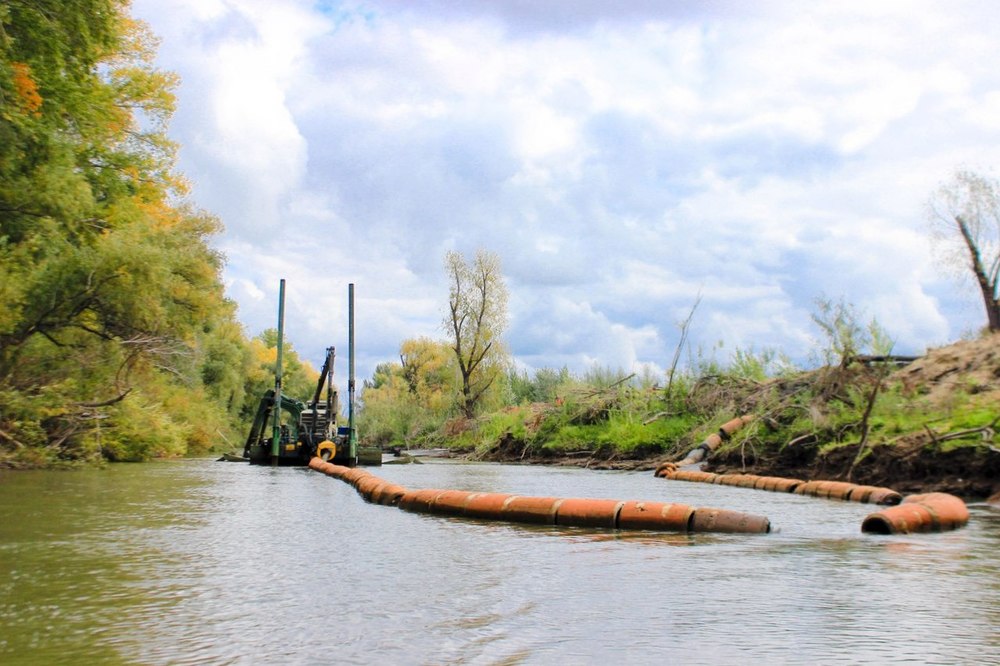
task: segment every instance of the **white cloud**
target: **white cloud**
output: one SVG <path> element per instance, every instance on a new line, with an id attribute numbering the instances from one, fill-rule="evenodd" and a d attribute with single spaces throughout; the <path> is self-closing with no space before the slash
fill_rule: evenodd
<path id="1" fill-rule="evenodd" d="M 362 377 L 380 360 L 394 360 L 400 340 L 421 335 L 437 336 L 446 292 L 442 264 L 444 250 L 492 249 L 501 255 L 512 291 L 511 348 L 525 366 L 664 368 L 677 340 L 677 327 L 699 292 L 704 296 L 692 329 L 695 343 L 779 348 L 804 360 L 813 330 L 808 316 L 815 296 L 843 297 L 876 316 L 909 352 L 978 326 L 975 302 L 959 302 L 931 265 L 923 230 L 923 202 L 957 164 L 995 166 L 1000 160 L 1000 74 L 992 64 L 1000 20 L 989 3 L 828 3 L 806 7 L 790 2 L 604 3 L 481 3 L 361 1 L 324 6 L 305 0 L 135 0 L 134 11 L 162 36 L 161 62 L 183 78 L 173 132 L 198 203 L 223 217 L 228 287 L 251 333 L 273 324 L 278 277 L 290 281 L 289 332 L 297 347 L 318 360 L 327 344 L 346 345 L 346 283 L 357 283 Z"/>

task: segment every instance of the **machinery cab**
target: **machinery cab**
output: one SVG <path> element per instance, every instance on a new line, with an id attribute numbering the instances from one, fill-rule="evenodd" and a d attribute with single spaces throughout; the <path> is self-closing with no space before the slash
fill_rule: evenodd
<path id="1" fill-rule="evenodd" d="M 354 466 L 357 462 L 350 454 L 350 427 L 338 426 L 339 406 L 333 382 L 334 347 L 329 347 L 313 399 L 307 403 L 285 396 L 277 390 L 269 390 L 262 396 L 244 448 L 243 457 L 256 464 L 287 465 L 306 465 L 312 457 L 317 456 L 341 465 Z"/>

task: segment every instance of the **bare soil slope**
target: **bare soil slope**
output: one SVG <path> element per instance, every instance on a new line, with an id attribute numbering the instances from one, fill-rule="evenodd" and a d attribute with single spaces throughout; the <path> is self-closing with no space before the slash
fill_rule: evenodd
<path id="1" fill-rule="evenodd" d="M 929 351 L 925 356 L 893 373 L 887 381 L 900 383 L 904 394 L 926 406 L 929 413 L 947 413 L 961 396 L 971 396 L 995 417 L 992 423 L 979 428 L 951 429 L 930 419 L 923 426 L 888 443 L 873 443 L 870 453 L 851 469 L 858 452 L 857 446 L 843 446 L 824 454 L 814 447 L 785 447 L 772 455 L 762 455 L 747 466 L 745 457 L 733 453 L 716 457 L 709 463 L 712 471 L 732 471 L 743 468 L 758 473 L 810 479 L 848 479 L 857 482 L 889 486 L 902 492 L 945 491 L 978 500 L 1000 492 L 1000 448 L 997 444 L 997 432 L 1000 427 L 1000 333 L 969 341 L 963 341 Z"/>

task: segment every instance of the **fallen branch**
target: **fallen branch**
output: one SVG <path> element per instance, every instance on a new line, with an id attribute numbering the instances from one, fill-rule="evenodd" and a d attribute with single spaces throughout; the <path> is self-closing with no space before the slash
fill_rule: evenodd
<path id="1" fill-rule="evenodd" d="M 852 360 L 856 361 L 865 365 L 878 364 L 889 364 L 901 367 L 912 363 L 921 358 L 921 356 L 882 355 L 857 355 L 852 357 Z"/>
<path id="2" fill-rule="evenodd" d="M 129 388 L 116 397 L 102 402 L 87 403 L 81 402 L 75 403 L 77 407 L 94 408 L 103 407 L 112 405 L 124 400 L 125 397 L 131 393 L 132 389 Z"/>
<path id="3" fill-rule="evenodd" d="M 993 421 L 986 425 L 981 427 L 962 430 L 944 434 L 938 434 L 925 425 L 924 428 L 935 444 L 946 441 L 965 438 L 971 435 L 979 434 L 984 441 L 991 440 L 996 434 L 995 426 L 1000 422 L 1000 417 L 996 417 Z"/>
<path id="4" fill-rule="evenodd" d="M 794 446 L 807 443 L 811 443 L 816 441 L 816 435 L 813 433 L 808 433 L 794 438 L 787 443 L 786 446 Z"/>
<path id="5" fill-rule="evenodd" d="M 664 417 L 668 416 L 672 413 L 668 411 L 662 411 L 648 418 L 642 422 L 642 425 L 648 425 Z"/>
<path id="6" fill-rule="evenodd" d="M 0 437 L 14 444 L 18 448 L 24 448 L 27 446 L 3 430 L 0 430 Z"/>

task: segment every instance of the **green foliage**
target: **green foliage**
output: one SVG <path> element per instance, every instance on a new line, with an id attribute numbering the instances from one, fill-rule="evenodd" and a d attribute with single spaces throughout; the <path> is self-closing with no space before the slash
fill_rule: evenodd
<path id="1" fill-rule="evenodd" d="M 566 366 L 558 370 L 550 368 L 542 368 L 535 371 L 533 376 L 529 376 L 527 372 L 511 369 L 508 376 L 511 398 L 511 403 L 517 405 L 525 403 L 548 402 L 554 402 L 561 392 L 567 388 L 573 380 Z"/>
<path id="2" fill-rule="evenodd" d="M 243 374 L 244 379 L 242 416 L 246 420 L 252 419 L 255 413 L 261 396 L 269 389 L 273 389 L 277 367 L 277 329 L 268 328 L 249 341 L 249 362 L 247 370 Z M 298 400 L 306 401 L 313 397 L 319 377 L 319 372 L 307 361 L 301 360 L 293 345 L 286 338 L 283 342 L 282 357 L 282 393 Z"/>
<path id="3" fill-rule="evenodd" d="M 761 382 L 773 377 L 787 376 L 795 372 L 794 364 L 785 356 L 776 350 L 769 348 L 765 348 L 758 352 L 751 346 L 748 350 L 736 349 L 727 372 L 735 377 Z"/>
<path id="4" fill-rule="evenodd" d="M 175 148 L 164 133 L 172 108 L 176 77 L 153 68 L 155 41 L 142 25 L 129 17 L 125 0 L 83 0 L 71 3 L 43 0 L 0 4 L 0 465 L 20 466 L 100 459 L 126 460 L 204 452 L 221 438 L 233 437 L 244 388 L 241 379 L 249 359 L 233 305 L 224 299 L 220 275 L 222 257 L 208 244 L 221 227 L 216 219 L 183 202 L 184 183 L 173 171 Z"/>
<path id="5" fill-rule="evenodd" d="M 823 334 L 825 345 L 821 350 L 822 361 L 829 366 L 842 365 L 860 354 L 883 355 L 890 354 L 894 342 L 874 317 L 867 323 L 861 322 L 861 316 L 853 305 L 842 300 L 834 301 L 822 296 L 814 301 L 817 309 L 811 316 L 813 321 Z"/>
<path id="6" fill-rule="evenodd" d="M 406 340 L 400 346 L 400 363 L 379 363 L 371 380 L 365 380 L 358 401 L 358 429 L 365 442 L 386 447 L 419 445 L 439 429 L 453 413 L 457 384 L 454 354 L 446 343 L 422 338 Z"/>

